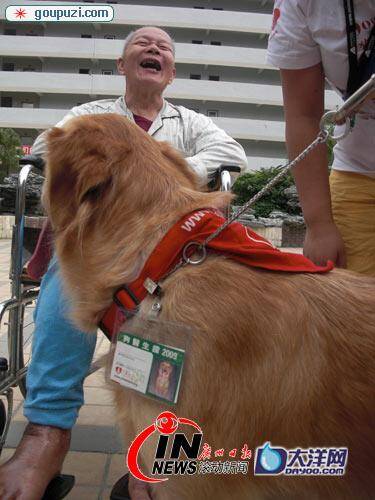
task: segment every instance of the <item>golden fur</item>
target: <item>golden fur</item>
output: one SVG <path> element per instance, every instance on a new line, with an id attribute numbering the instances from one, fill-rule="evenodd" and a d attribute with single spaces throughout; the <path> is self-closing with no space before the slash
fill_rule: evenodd
<path id="1" fill-rule="evenodd" d="M 192 325 L 198 334 L 194 336 L 175 414 L 194 419 L 203 427 L 204 439 L 214 448 L 232 449 L 246 443 L 253 449 L 267 441 L 287 448 L 328 446 L 349 448 L 349 466 L 345 477 L 253 477 L 251 460 L 248 476 L 198 476 L 173 478 L 155 488 L 155 498 L 165 500 L 220 499 L 374 499 L 375 434 L 374 368 L 375 346 L 375 280 L 342 270 L 335 270 L 327 274 L 295 274 L 260 271 L 217 256 L 210 257 L 201 265 L 183 267 L 164 281 L 161 318 Z M 165 143 L 159 143 L 126 119 L 114 114 L 77 117 L 60 129 L 54 128 L 49 134 L 48 165 L 44 201 L 55 232 L 56 249 L 77 325 L 91 331 L 112 300 L 113 292 L 118 286 L 135 278 L 153 247 L 170 226 L 183 215 L 197 208 L 225 206 L 229 195 L 221 193 L 202 193 L 196 189 L 196 179 L 181 156 Z M 166 406 L 117 388 L 117 402 L 124 428 L 131 438 L 151 423 Z M 147 467 L 152 464 L 152 447 L 145 447 L 142 458 Z M 142 311 L 148 313 L 151 299 L 142 302 Z"/>

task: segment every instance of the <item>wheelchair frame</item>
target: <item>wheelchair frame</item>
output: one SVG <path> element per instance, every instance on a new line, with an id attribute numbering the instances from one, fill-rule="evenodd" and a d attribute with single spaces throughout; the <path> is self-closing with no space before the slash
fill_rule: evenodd
<path id="1" fill-rule="evenodd" d="M 22 281 L 24 231 L 25 227 L 25 209 L 26 185 L 28 177 L 33 168 L 37 167 L 37 162 L 27 162 L 27 157 L 19 163 L 24 164 L 19 174 L 16 193 L 15 218 L 12 233 L 10 278 L 11 290 L 11 297 L 0 304 L 0 326 L 6 313 L 9 312 L 7 335 L 9 360 L 3 361 L 0 371 L 0 396 L 5 396 L 7 400 L 7 410 L 6 414 L 2 400 L 2 413 L 6 415 L 5 423 L 1 421 L 2 433 L 0 439 L 0 454 L 4 445 L 9 428 L 13 410 L 13 388 L 19 386 L 23 397 L 26 393 L 25 378 L 27 369 L 24 365 L 23 340 L 23 324 L 25 307 L 35 301 L 39 292 L 39 288 L 25 285 Z"/>

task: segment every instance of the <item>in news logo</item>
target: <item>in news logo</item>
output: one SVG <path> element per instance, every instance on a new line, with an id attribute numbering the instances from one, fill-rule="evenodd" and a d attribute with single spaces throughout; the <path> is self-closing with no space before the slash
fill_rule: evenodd
<path id="1" fill-rule="evenodd" d="M 141 470 L 138 464 L 138 455 L 142 446 L 149 437 L 156 432 L 160 434 L 155 455 L 155 459 L 151 469 L 153 475 L 174 475 L 195 474 L 197 471 L 197 459 L 203 436 L 200 426 L 195 422 L 187 418 L 177 417 L 171 412 L 167 411 L 160 414 L 154 423 L 142 431 L 134 440 L 129 448 L 127 456 L 127 465 L 132 475 L 138 479 L 151 483 L 156 483 L 168 480 L 168 478 L 147 477 Z M 190 443 L 183 432 L 176 432 L 180 424 L 194 428 L 197 432 L 194 433 Z M 169 457 L 167 457 L 167 446 L 171 444 Z M 185 456 L 187 460 L 180 460 L 181 451 Z"/>
<path id="2" fill-rule="evenodd" d="M 158 416 L 154 423 L 139 433 L 129 448 L 127 456 L 127 465 L 131 474 L 138 479 L 146 482 L 155 483 L 168 480 L 168 478 L 161 478 L 156 476 L 187 475 L 197 474 L 202 475 L 212 474 L 217 475 L 248 474 L 249 462 L 253 454 L 245 442 L 241 448 L 227 449 L 227 457 L 238 460 L 228 460 L 225 456 L 225 448 L 214 449 L 206 442 L 201 447 L 203 436 L 202 430 L 196 422 L 186 418 L 178 417 L 168 410 Z M 153 477 L 148 477 L 140 468 L 138 462 L 138 455 L 143 445 L 153 433 L 159 433 L 153 462 L 150 466 L 150 471 Z M 186 426 L 194 428 L 193 436 L 188 439 L 183 431 Z"/>

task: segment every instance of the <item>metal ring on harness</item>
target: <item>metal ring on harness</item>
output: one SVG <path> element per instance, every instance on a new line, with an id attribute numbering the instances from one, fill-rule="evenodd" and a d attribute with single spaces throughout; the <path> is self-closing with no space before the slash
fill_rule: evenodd
<path id="1" fill-rule="evenodd" d="M 197 265 L 203 262 L 205 259 L 207 255 L 207 251 L 205 246 L 197 242 L 192 242 L 188 243 L 183 249 L 182 256 L 184 261 L 188 264 Z M 193 246 L 197 247 L 196 250 L 201 252 L 201 256 L 194 260 L 189 257 L 187 253 L 188 249 L 192 247 Z"/>
<path id="2" fill-rule="evenodd" d="M 328 130 L 328 125 L 336 125 L 336 120 L 335 120 L 337 113 L 336 111 L 329 111 L 324 114 L 320 121 L 320 131 L 328 133 L 330 138 L 337 141 L 342 139 L 346 137 L 349 133 L 351 129 L 351 121 L 348 115 L 345 119 L 345 130 L 341 134 L 335 135 Z"/>

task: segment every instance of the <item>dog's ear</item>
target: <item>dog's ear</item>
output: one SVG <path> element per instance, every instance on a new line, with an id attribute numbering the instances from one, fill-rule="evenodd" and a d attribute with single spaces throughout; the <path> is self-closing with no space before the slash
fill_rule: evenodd
<path id="1" fill-rule="evenodd" d="M 53 140 L 64 136 L 65 135 L 65 131 L 61 128 L 57 127 L 54 127 L 49 130 L 48 129 L 47 135 L 48 141 L 53 141 Z"/>
<path id="2" fill-rule="evenodd" d="M 104 153 L 93 148 L 88 155 L 84 157 L 80 163 L 76 188 L 77 201 L 80 204 L 84 202 L 96 199 L 104 193 L 105 188 L 111 185 L 114 171 L 116 167 L 113 161 Z"/>

